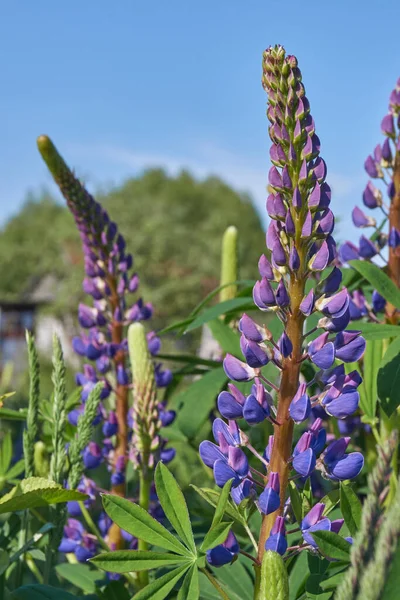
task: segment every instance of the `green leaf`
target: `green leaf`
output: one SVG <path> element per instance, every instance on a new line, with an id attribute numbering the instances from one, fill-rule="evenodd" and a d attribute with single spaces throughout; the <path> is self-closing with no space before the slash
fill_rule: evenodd
<path id="1" fill-rule="evenodd" d="M 10 563 L 9 553 L 5 550 L 0 548 L 0 576 L 6 571 Z"/>
<path id="2" fill-rule="evenodd" d="M 185 333 L 192 331 L 213 320 L 233 310 L 241 309 L 250 305 L 254 308 L 254 304 L 251 297 L 247 297 L 243 298 L 234 298 L 215 305 L 207 309 L 197 317 L 193 321 L 186 329 Z"/>
<path id="3" fill-rule="evenodd" d="M 289 481 L 289 493 L 291 505 L 296 520 L 300 525 L 302 518 L 302 502 L 300 494 L 294 481 Z"/>
<path id="4" fill-rule="evenodd" d="M 209 327 L 214 338 L 219 344 L 224 352 L 233 354 L 234 356 L 241 357 L 240 342 L 240 338 L 239 334 L 235 331 L 228 325 L 224 323 L 219 319 L 208 322 L 208 327 Z"/>
<path id="5" fill-rule="evenodd" d="M 340 493 L 339 489 L 335 489 L 333 490 L 332 490 L 319 501 L 324 504 L 325 504 L 325 507 L 323 512 L 323 516 L 326 516 L 336 507 L 340 500 Z"/>
<path id="6" fill-rule="evenodd" d="M 104 509 L 111 519 L 114 522 L 122 529 L 134 536 L 152 545 L 159 546 L 166 549 L 181 555 L 190 556 L 185 546 L 162 525 L 152 517 L 144 509 L 130 501 L 114 495 L 103 495 L 102 498 Z"/>
<path id="7" fill-rule="evenodd" d="M 200 550 L 204 552 L 221 544 L 225 541 L 228 536 L 230 530 L 233 522 L 226 523 L 222 522 L 211 527 L 206 535 L 202 544 Z"/>
<path id="8" fill-rule="evenodd" d="M 215 576 L 226 592 L 231 600 L 242 600 L 252 598 L 254 593 L 254 582 L 245 565 L 249 563 L 248 559 L 240 555 L 233 565 L 227 565 L 213 570 Z"/>
<path id="9" fill-rule="evenodd" d="M 33 477 L 23 480 L 7 494 L 0 499 L 0 514 L 22 510 L 46 506 L 53 504 L 62 503 L 75 500 L 79 501 L 83 501 L 87 499 L 87 495 L 74 490 L 66 490 L 62 486 L 44 478 Z"/>
<path id="10" fill-rule="evenodd" d="M 183 433 L 190 439 L 195 437 L 198 433 L 200 428 L 207 419 L 210 412 L 215 406 L 217 396 L 228 379 L 222 367 L 212 370 L 208 372 L 199 379 L 193 382 L 189 388 L 178 394 L 174 400 L 174 405 L 179 409 L 176 424 Z"/>
<path id="11" fill-rule="evenodd" d="M 387 324 L 369 323 L 358 321 L 354 324 L 354 328 L 361 331 L 363 336 L 367 340 L 381 340 L 400 336 L 400 326 L 391 325 Z"/>
<path id="12" fill-rule="evenodd" d="M 225 484 L 220 494 L 212 522 L 212 527 L 213 527 L 220 523 L 224 515 L 228 501 L 233 481 L 233 479 L 229 479 Z"/>
<path id="13" fill-rule="evenodd" d="M 216 508 L 219 499 L 221 494 L 216 491 L 209 488 L 199 488 L 193 484 L 189 485 L 209 504 L 215 508 Z M 235 509 L 229 501 L 228 501 L 225 508 L 225 514 L 239 524 L 244 526 L 245 521 L 236 508 Z"/>
<path id="14" fill-rule="evenodd" d="M 193 565 L 187 573 L 177 596 L 177 600 L 198 600 L 200 595 L 199 586 L 199 578 L 197 566 Z"/>
<path id="15" fill-rule="evenodd" d="M 377 374 L 382 360 L 383 346 L 382 340 L 369 340 L 367 343 L 363 363 L 363 381 L 359 388 L 360 398 L 360 408 L 370 420 L 375 418 L 378 395 L 377 388 Z"/>
<path id="16" fill-rule="evenodd" d="M 12 591 L 11 598 L 15 600 L 76 600 L 76 596 L 68 593 L 59 588 L 56 588 L 51 586 L 38 584 L 39 585 L 27 585 L 19 588 L 13 592 Z"/>
<path id="17" fill-rule="evenodd" d="M 307 580 L 306 585 L 306 596 L 308 600 L 329 600 L 332 596 L 332 591 L 324 591 L 321 587 L 321 583 L 324 576 L 320 574 L 311 574 Z"/>
<path id="18" fill-rule="evenodd" d="M 22 459 L 16 463 L 7 471 L 6 476 L 7 480 L 11 480 L 14 479 L 19 476 L 23 472 L 25 468 L 24 459 Z"/>
<path id="19" fill-rule="evenodd" d="M 340 489 L 340 505 L 343 517 L 351 535 L 355 536 L 360 527 L 362 508 L 361 502 L 349 483 L 341 482 Z"/>
<path id="20" fill-rule="evenodd" d="M 352 260 L 348 263 L 357 270 L 382 296 L 396 308 L 400 308 L 400 291 L 397 287 L 383 271 L 383 270 L 374 264 L 366 261 L 356 260 Z"/>
<path id="21" fill-rule="evenodd" d="M 320 587 L 324 590 L 334 590 L 338 587 L 342 580 L 345 574 L 344 570 L 339 571 L 341 572 L 336 573 L 330 577 L 320 582 Z"/>
<path id="22" fill-rule="evenodd" d="M 289 600 L 295 600 L 299 597 L 301 592 L 304 588 L 305 583 L 309 576 L 309 571 L 307 561 L 307 552 L 301 552 L 297 557 L 294 565 L 290 572 L 289 581 L 289 589 L 290 591 Z"/>
<path id="23" fill-rule="evenodd" d="M 348 562 L 350 561 L 350 554 L 351 544 L 342 537 L 337 534 L 330 531 L 323 531 L 321 530 L 312 532 L 312 536 L 317 544 L 318 548 L 325 557 Z"/>
<path id="24" fill-rule="evenodd" d="M 182 540 L 191 552 L 195 555 L 197 555 L 193 534 L 186 502 L 182 492 L 174 477 L 163 463 L 159 462 L 156 468 L 154 477 L 157 495 L 162 508 L 167 518 Z"/>
<path id="25" fill-rule="evenodd" d="M 133 596 L 132 600 L 164 600 L 175 585 L 183 576 L 185 572 L 190 568 L 187 564 L 179 567 L 158 578 Z"/>
<path id="26" fill-rule="evenodd" d="M 400 337 L 390 344 L 381 362 L 378 373 L 377 384 L 378 395 L 383 409 L 387 416 L 390 417 L 400 403 L 400 395 L 399 391 L 400 387 Z"/>
<path id="27" fill-rule="evenodd" d="M 0 408 L 0 418 L 3 419 L 9 420 L 26 421 L 27 414 L 27 410 L 25 409 L 21 409 L 18 411 L 10 409 L 2 408 Z"/>
<path id="28" fill-rule="evenodd" d="M 89 560 L 99 568 L 106 571 L 120 573 L 124 573 L 149 570 L 161 567 L 183 563 L 190 563 L 189 559 L 185 556 L 175 555 L 171 553 L 162 553 L 150 551 L 123 550 L 119 551 L 106 552 L 98 555 Z"/>
<path id="29" fill-rule="evenodd" d="M 0 474 L 2 475 L 6 474 L 8 469 L 11 462 L 13 452 L 12 443 L 12 439 L 11 432 L 7 431 L 4 437 L 1 445 L 0 454 Z"/>
<path id="30" fill-rule="evenodd" d="M 56 566 L 55 568 L 58 575 L 73 585 L 77 587 L 86 593 L 94 593 L 96 590 L 96 582 L 100 579 L 98 571 L 91 569 L 87 564 L 76 564 L 64 563 Z"/>

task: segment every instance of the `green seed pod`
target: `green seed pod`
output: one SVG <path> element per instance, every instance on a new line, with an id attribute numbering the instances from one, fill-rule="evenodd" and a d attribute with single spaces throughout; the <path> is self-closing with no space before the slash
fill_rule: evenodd
<path id="1" fill-rule="evenodd" d="M 238 259 L 237 246 L 238 232 L 236 227 L 230 225 L 226 230 L 223 236 L 222 243 L 221 274 L 220 286 L 233 282 L 238 280 Z M 237 292 L 237 286 L 235 285 L 224 287 L 220 292 L 220 302 L 229 300 L 235 297 Z"/>
<path id="2" fill-rule="evenodd" d="M 49 474 L 50 469 L 50 465 L 49 456 L 45 444 L 41 441 L 35 442 L 34 451 L 34 465 L 35 475 L 39 477 L 47 478 Z"/>
<path id="3" fill-rule="evenodd" d="M 278 553 L 271 551 L 266 551 L 264 554 L 261 567 L 261 580 L 259 593 L 256 600 L 289 600 L 289 584 L 287 570 L 282 558 Z"/>

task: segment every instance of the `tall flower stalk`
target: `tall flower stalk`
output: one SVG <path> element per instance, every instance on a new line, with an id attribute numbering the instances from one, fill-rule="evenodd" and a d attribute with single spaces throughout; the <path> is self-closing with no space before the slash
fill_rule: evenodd
<path id="1" fill-rule="evenodd" d="M 363 457 L 359 452 L 345 453 L 351 438 L 332 441 L 324 451 L 326 436 L 322 418 L 315 419 L 293 447 L 294 424 L 308 421 L 313 408 L 322 407 L 321 413 L 342 419 L 357 410 L 359 399 L 357 388 L 362 380 L 356 371 L 346 375 L 344 364 L 357 360 L 364 352 L 365 342 L 358 331 L 344 331 L 349 322 L 349 296 L 345 288 L 340 290 L 342 272 L 334 265 L 337 254 L 333 236 L 334 216 L 330 209 L 331 191 L 326 181 L 326 164 L 320 156 L 320 145 L 296 58 L 286 54 L 282 45 L 266 49 L 263 59 L 263 85 L 268 95 L 269 132 L 271 140 L 269 182 L 272 191 L 267 200 L 267 209 L 270 219 L 266 239 L 270 260 L 263 254 L 259 262 L 260 280 L 254 285 L 253 298 L 256 306 L 263 312 L 273 312 L 283 325 L 282 335 L 276 341 L 266 325 L 260 325 L 245 314 L 240 320 L 241 348 L 246 362 L 228 354 L 224 360 L 225 371 L 229 378 L 241 382 L 255 381 L 247 397 L 232 382 L 218 398 L 219 411 L 228 423 L 218 418 L 214 421 L 213 432 L 216 444 L 206 441 L 200 445 L 200 454 L 204 463 L 213 469 L 216 483 L 221 487 L 232 478 L 232 499 L 239 504 L 246 496 L 253 499 L 262 515 L 262 524 L 258 542 L 258 556 L 255 564 L 258 574 L 265 550 L 272 550 L 284 555 L 287 549 L 284 508 L 287 500 L 289 476 L 293 473 L 296 482 L 305 482 L 317 468 L 326 478 L 337 481 L 355 477 L 362 469 Z M 324 505 L 317 503 L 300 524 L 304 542 L 296 549 L 317 548 L 310 531 L 325 529 L 338 532 L 342 523 L 323 518 Z M 270 419 L 275 430 L 266 449 L 257 452 L 237 423 L 241 418 L 251 425 Z M 265 378 L 263 368 L 269 363 L 275 367 L 280 380 L 278 385 Z M 315 376 L 307 382 L 302 373 L 302 364 L 310 360 Z M 316 326 L 306 331 L 305 321 L 315 312 L 321 313 Z M 260 470 L 249 466 L 248 452 L 260 459 Z M 233 540 L 221 555 L 219 565 L 228 562 L 229 549 L 234 547 Z M 218 557 L 211 563 L 218 567 Z"/>
<path id="2" fill-rule="evenodd" d="M 132 295 L 137 293 L 139 282 L 138 275 L 132 270 L 133 259 L 126 249 L 126 243 L 117 226 L 102 207 L 89 193 L 68 167 L 47 135 L 38 137 L 38 148 L 53 177 L 65 199 L 79 231 L 82 243 L 86 276 L 83 282 L 83 290 L 92 300 L 91 305 L 79 304 L 78 317 L 82 332 L 80 336 L 73 339 L 75 353 L 92 362 L 84 365 L 83 373 L 77 374 L 77 382 L 82 388 L 82 406 L 69 414 L 69 423 L 76 425 L 90 392 L 99 381 L 103 382 L 101 397 L 102 402 L 95 423 L 103 422 L 103 449 L 91 441 L 83 453 L 86 469 L 93 469 L 105 461 L 111 473 L 111 489 L 114 494 L 126 497 L 126 467 L 134 449 L 132 409 L 129 404 L 129 389 L 132 384 L 132 376 L 128 361 L 127 328 L 131 323 L 148 320 L 152 314 L 152 305 L 144 303 L 141 298 L 132 301 Z M 120 549 L 124 544 L 122 531 L 112 524 L 107 533 L 109 545 Z M 171 381 L 172 373 L 162 369 L 160 364 L 155 364 L 155 380 L 158 387 L 165 387 Z M 164 426 L 174 421 L 174 412 L 165 410 L 163 402 L 156 404 L 156 416 Z M 146 335 L 149 352 L 155 356 L 160 348 L 160 340 L 151 332 Z M 164 450 L 165 439 L 158 444 L 157 457 L 167 462 L 174 457 L 174 449 Z"/>

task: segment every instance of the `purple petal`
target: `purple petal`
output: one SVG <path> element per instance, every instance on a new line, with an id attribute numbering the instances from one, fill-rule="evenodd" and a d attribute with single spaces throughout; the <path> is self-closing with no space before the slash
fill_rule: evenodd
<path id="1" fill-rule="evenodd" d="M 360 398 L 358 391 L 354 391 L 342 394 L 337 398 L 327 404 L 323 402 L 322 403 L 327 413 L 332 416 L 341 419 L 345 418 L 354 413 L 358 408 Z"/>
<path id="2" fill-rule="evenodd" d="M 364 465 L 364 459 L 363 455 L 359 452 L 354 452 L 345 456 L 332 466 L 328 475 L 332 479 L 341 481 L 351 479 L 356 477 L 361 471 Z"/>
<path id="3" fill-rule="evenodd" d="M 262 422 L 269 417 L 270 412 L 267 410 L 259 403 L 254 395 L 249 395 L 246 399 L 243 409 L 243 416 L 246 421 L 251 425 L 256 424 Z"/>
<path id="4" fill-rule="evenodd" d="M 313 311 L 314 307 L 315 297 L 314 291 L 315 290 L 311 289 L 308 294 L 304 297 L 300 305 L 300 309 L 302 313 L 306 316 L 310 316 Z"/>
<path id="5" fill-rule="evenodd" d="M 274 280 L 274 276 L 272 268 L 270 263 L 263 253 L 260 258 L 258 264 L 259 273 L 263 279 L 264 277 L 269 280 Z"/>
<path id="6" fill-rule="evenodd" d="M 238 381 L 248 381 L 252 380 L 255 376 L 254 370 L 245 363 L 241 361 L 232 355 L 231 354 L 227 354 L 223 362 L 223 367 L 226 374 L 229 378 Z"/>
<path id="7" fill-rule="evenodd" d="M 316 463 L 316 459 L 313 449 L 309 448 L 303 452 L 299 453 L 293 460 L 293 466 L 294 470 L 302 476 L 307 477 L 311 474 L 315 467 Z"/>
<path id="8" fill-rule="evenodd" d="M 200 457 L 205 465 L 213 469 L 214 463 L 218 460 L 227 460 L 223 453 L 221 451 L 218 446 L 209 441 L 204 441 L 200 443 L 199 449 Z"/>
<path id="9" fill-rule="evenodd" d="M 273 489 L 267 486 L 264 491 L 260 494 L 258 502 L 259 508 L 262 513 L 266 515 L 270 514 L 276 511 L 280 506 L 280 498 L 279 494 Z"/>

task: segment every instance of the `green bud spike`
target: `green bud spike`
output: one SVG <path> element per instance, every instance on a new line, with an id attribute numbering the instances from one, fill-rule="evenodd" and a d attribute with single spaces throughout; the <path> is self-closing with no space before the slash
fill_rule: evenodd
<path id="1" fill-rule="evenodd" d="M 50 469 L 50 465 L 49 456 L 45 444 L 41 441 L 35 442 L 34 451 L 34 464 L 35 476 L 44 478 L 48 478 Z"/>
<path id="2" fill-rule="evenodd" d="M 222 241 L 221 275 L 220 285 L 222 286 L 238 280 L 238 252 L 237 248 L 238 242 L 238 229 L 234 226 L 230 226 L 226 230 L 223 236 Z M 220 292 L 220 302 L 229 300 L 235 297 L 237 293 L 237 285 L 232 285 L 223 288 Z"/>
<path id="3" fill-rule="evenodd" d="M 132 370 L 132 374 L 135 387 L 138 386 L 142 387 L 146 385 L 148 374 L 152 367 L 152 364 L 148 347 L 145 329 L 141 323 L 137 322 L 130 325 L 128 332 L 128 341 L 129 353 Z"/>
<path id="4" fill-rule="evenodd" d="M 256 600 L 289 600 L 289 585 L 287 569 L 282 558 L 278 553 L 269 550 L 264 553 L 261 568 L 261 576 L 260 589 Z"/>
<path id="5" fill-rule="evenodd" d="M 57 150 L 57 149 L 49 137 L 45 135 L 42 135 L 37 138 L 37 145 L 40 153 L 49 170 L 53 176 L 56 181 L 61 176 L 70 171 L 70 170 L 61 156 Z"/>
<path id="6" fill-rule="evenodd" d="M 40 394 L 40 373 L 38 356 L 35 344 L 34 339 L 31 333 L 26 331 L 26 338 L 28 353 L 30 386 L 29 393 L 29 402 L 27 418 L 27 426 L 23 434 L 23 442 L 25 466 L 25 477 L 30 477 L 34 476 L 34 446 L 38 432 Z"/>

